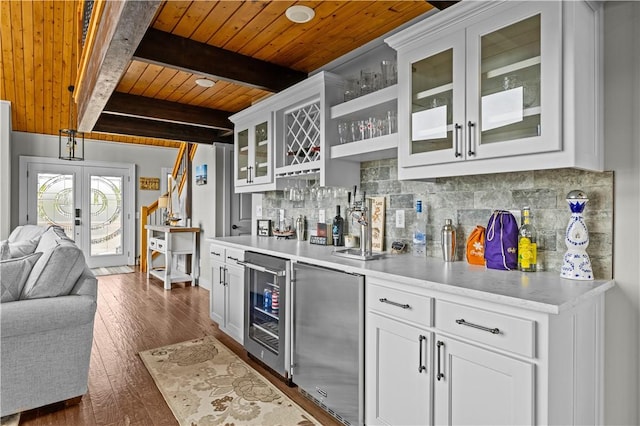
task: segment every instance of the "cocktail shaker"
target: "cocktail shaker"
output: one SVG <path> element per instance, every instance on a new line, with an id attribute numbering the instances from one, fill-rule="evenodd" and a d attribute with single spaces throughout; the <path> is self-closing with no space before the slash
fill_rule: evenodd
<path id="1" fill-rule="evenodd" d="M 441 231 L 441 239 L 443 258 L 444 262 L 450 262 L 455 261 L 456 249 L 456 231 L 451 219 L 446 219 L 443 227 Z"/>
<path id="2" fill-rule="evenodd" d="M 296 222 L 296 230 L 297 240 L 300 241 L 304 241 L 305 239 L 305 220 L 304 216 L 300 215 L 297 219 Z"/>

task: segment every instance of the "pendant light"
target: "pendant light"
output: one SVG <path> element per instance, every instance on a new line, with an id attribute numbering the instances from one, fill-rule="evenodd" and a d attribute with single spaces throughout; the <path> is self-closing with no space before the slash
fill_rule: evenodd
<path id="1" fill-rule="evenodd" d="M 67 87 L 70 93 L 69 116 L 69 128 L 59 130 L 59 159 L 80 161 L 84 159 L 84 133 L 78 132 L 74 127 L 74 111 L 75 105 L 73 99 L 74 86 L 72 85 Z"/>

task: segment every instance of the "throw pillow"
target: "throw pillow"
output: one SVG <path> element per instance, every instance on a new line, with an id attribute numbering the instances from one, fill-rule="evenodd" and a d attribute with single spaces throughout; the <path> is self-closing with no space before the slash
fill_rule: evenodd
<path id="1" fill-rule="evenodd" d="M 10 243 L 18 241 L 33 239 L 39 238 L 48 228 L 48 226 L 28 225 L 20 225 L 15 228 L 11 233 L 8 239 Z"/>
<path id="2" fill-rule="evenodd" d="M 12 258 L 11 257 L 10 249 L 9 245 L 8 240 L 3 240 L 0 244 L 0 260 L 4 260 Z"/>
<path id="3" fill-rule="evenodd" d="M 58 240 L 57 245 L 50 250 L 44 251 L 42 256 L 33 267 L 21 294 L 20 299 L 30 299 L 68 295 L 81 275 L 86 265 L 84 257 L 80 249 L 73 242 L 62 240 Z"/>
<path id="4" fill-rule="evenodd" d="M 18 300 L 29 275 L 33 267 L 43 253 L 34 253 L 23 257 L 0 261 L 0 286 L 1 290 L 0 299 L 0 303 L 8 302 Z"/>
<path id="5" fill-rule="evenodd" d="M 39 238 L 35 238 L 30 240 L 25 240 L 13 242 L 9 242 L 10 253 L 10 257 L 13 258 L 23 257 L 34 252 L 39 242 Z"/>

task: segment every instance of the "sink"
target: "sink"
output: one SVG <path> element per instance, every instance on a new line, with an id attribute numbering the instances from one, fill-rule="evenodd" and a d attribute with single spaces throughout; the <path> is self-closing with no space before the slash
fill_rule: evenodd
<path id="1" fill-rule="evenodd" d="M 378 259 L 383 257 L 384 253 L 371 253 L 367 255 L 363 255 L 359 248 L 347 248 L 343 249 L 336 249 L 331 253 L 335 256 L 353 259 L 358 260 L 371 260 Z"/>

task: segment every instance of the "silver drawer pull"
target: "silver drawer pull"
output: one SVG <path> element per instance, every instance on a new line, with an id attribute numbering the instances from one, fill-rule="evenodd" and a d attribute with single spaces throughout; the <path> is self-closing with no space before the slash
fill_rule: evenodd
<path id="1" fill-rule="evenodd" d="M 494 334 L 499 334 L 500 332 L 501 331 L 497 328 L 490 328 L 475 324 L 468 322 L 467 322 L 463 319 L 454 320 L 457 324 L 479 329 Z"/>
<path id="2" fill-rule="evenodd" d="M 399 307 L 403 309 L 409 309 L 412 307 L 408 304 L 403 304 L 396 302 L 391 301 L 385 298 L 381 298 L 378 300 L 382 303 L 384 303 Z"/>

